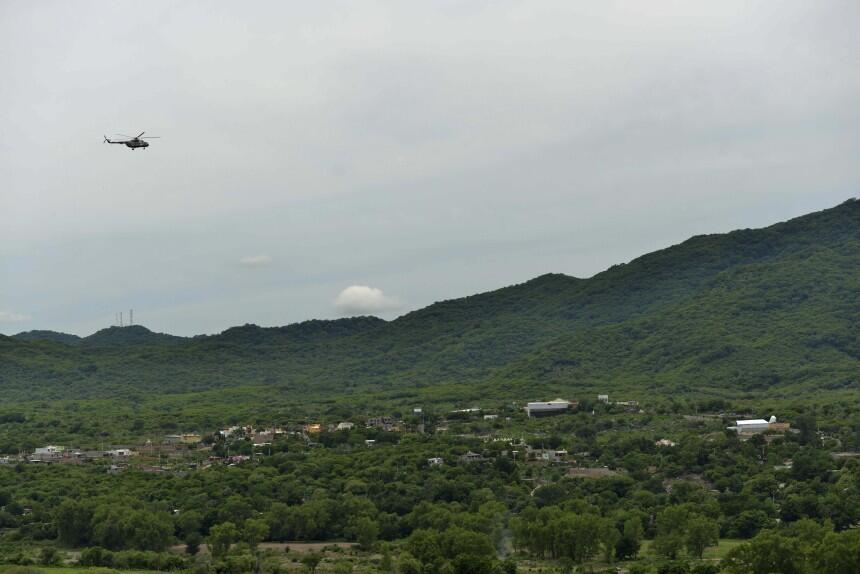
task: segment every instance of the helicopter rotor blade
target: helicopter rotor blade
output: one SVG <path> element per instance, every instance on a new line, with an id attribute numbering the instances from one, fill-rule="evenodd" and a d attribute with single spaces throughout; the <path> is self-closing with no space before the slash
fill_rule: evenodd
<path id="1" fill-rule="evenodd" d="M 138 137 L 137 135 L 136 138 L 140 138 L 145 132 L 142 131 L 139 135 L 138 133 Z"/>
<path id="2" fill-rule="evenodd" d="M 141 139 L 160 139 L 160 136 L 145 136 L 147 137 L 138 138 Z"/>

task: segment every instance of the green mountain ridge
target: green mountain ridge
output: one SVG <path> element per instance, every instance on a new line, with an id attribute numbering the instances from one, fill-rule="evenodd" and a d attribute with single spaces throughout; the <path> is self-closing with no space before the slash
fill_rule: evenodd
<path id="1" fill-rule="evenodd" d="M 22 334 L 0 339 L 0 390 L 20 399 L 112 396 L 132 392 L 181 393 L 249 385 L 267 385 L 284 392 L 320 394 L 388 391 L 451 387 L 466 398 L 513 392 L 540 395 L 587 387 L 639 389 L 643 393 L 656 389 L 735 390 L 838 388 L 857 384 L 860 367 L 860 288 L 860 201 L 850 200 L 836 207 L 761 229 L 700 236 L 613 267 L 586 280 L 553 273 L 487 293 L 437 303 L 387 322 L 373 317 L 307 322 L 269 329 L 246 324 L 216 335 L 185 338 L 153 333 L 142 327 L 105 329 L 78 342 L 55 335 Z"/>

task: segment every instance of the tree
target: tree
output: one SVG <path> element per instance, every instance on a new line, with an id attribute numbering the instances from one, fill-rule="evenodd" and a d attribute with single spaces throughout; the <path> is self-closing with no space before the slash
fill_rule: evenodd
<path id="1" fill-rule="evenodd" d="M 39 563 L 46 566 L 51 566 L 59 564 L 61 561 L 61 557 L 57 549 L 52 546 L 45 546 L 41 551 L 39 559 Z"/>
<path id="2" fill-rule="evenodd" d="M 763 531 L 748 542 L 732 549 L 720 565 L 727 574 L 803 574 L 806 570 L 804 566 L 804 552 L 799 539 L 784 537 L 772 531 Z"/>
<path id="3" fill-rule="evenodd" d="M 422 530 L 414 530 L 407 540 L 405 546 L 406 550 L 424 564 L 432 563 L 441 557 L 441 550 L 439 545 L 438 536 L 434 531 L 420 529 Z"/>
<path id="4" fill-rule="evenodd" d="M 363 515 L 352 523 L 351 529 L 354 533 L 359 546 L 363 550 L 371 550 L 378 537 L 379 531 L 379 524 L 375 521 Z"/>
<path id="5" fill-rule="evenodd" d="M 604 561 L 611 564 L 615 560 L 617 546 L 622 537 L 622 535 L 612 521 L 607 520 L 602 524 L 600 534 L 600 541 L 603 551 Z"/>
<path id="6" fill-rule="evenodd" d="M 623 531 L 621 537 L 616 545 L 616 556 L 621 559 L 634 558 L 636 557 L 641 546 L 641 541 L 643 533 L 642 522 L 637 518 L 629 518 L 624 523 Z"/>
<path id="7" fill-rule="evenodd" d="M 89 544 L 91 536 L 92 508 L 88 505 L 75 500 L 66 499 L 59 505 L 56 516 L 58 537 L 59 541 L 63 544 L 71 546 L 85 546 Z"/>
<path id="8" fill-rule="evenodd" d="M 183 511 L 178 514 L 175 519 L 177 534 L 181 539 L 186 540 L 189 535 L 194 532 L 199 533 L 201 529 L 203 518 L 202 514 L 198 511 L 194 510 Z"/>
<path id="9" fill-rule="evenodd" d="M 421 574 L 422 570 L 421 563 L 413 556 L 407 552 L 402 552 L 397 561 L 397 574 Z"/>
<path id="10" fill-rule="evenodd" d="M 685 545 L 689 554 L 698 559 L 701 559 L 706 547 L 717 544 L 719 540 L 719 528 L 716 522 L 706 517 L 695 517 L 688 520 L 686 526 L 686 536 Z"/>
<path id="11" fill-rule="evenodd" d="M 173 524 L 168 514 L 161 512 L 152 512 L 141 510 L 133 513 L 128 523 L 129 532 L 126 533 L 126 545 L 130 545 L 139 550 L 149 550 L 158 552 L 166 549 L 172 540 L 174 528 Z"/>
<path id="12" fill-rule="evenodd" d="M 261 542 L 267 538 L 269 531 L 269 525 L 264 519 L 249 519 L 244 522 L 241 539 L 247 543 L 252 550 L 256 550 L 260 542 Z"/>
<path id="13" fill-rule="evenodd" d="M 812 553 L 812 561 L 815 572 L 825 572 L 829 574 L 851 574 L 856 573 L 860 562 L 860 530 L 851 530 L 840 534 L 830 533 L 819 543 L 815 547 Z"/>
<path id="14" fill-rule="evenodd" d="M 654 539 L 653 546 L 654 550 L 660 555 L 670 560 L 675 560 L 680 550 L 684 547 L 685 539 L 684 531 L 689 515 L 687 508 L 679 505 L 677 506 L 669 506 L 659 513 L 657 517 L 657 534 Z"/>
<path id="15" fill-rule="evenodd" d="M 494 574 L 494 561 L 491 557 L 474 554 L 462 554 L 454 558 L 452 562 L 456 574 Z"/>
<path id="16" fill-rule="evenodd" d="M 599 548 L 600 518 L 586 514 L 579 515 L 567 514 L 551 523 L 551 527 L 554 532 L 554 551 L 557 556 L 567 556 L 580 563 L 592 557 Z"/>
<path id="17" fill-rule="evenodd" d="M 827 452 L 813 447 L 804 447 L 793 456 L 792 473 L 795 478 L 800 481 L 807 481 L 819 477 L 826 480 L 834 462 Z"/>
<path id="18" fill-rule="evenodd" d="M 203 539 L 201 534 L 198 532 L 192 532 L 187 534 L 185 538 L 186 544 L 186 553 L 190 555 L 196 555 L 199 551 L 201 543 Z"/>
<path id="19" fill-rule="evenodd" d="M 728 537 L 750 538 L 754 536 L 763 529 L 773 524 L 774 521 L 763 510 L 745 510 L 731 520 L 728 531 Z"/>
<path id="20" fill-rule="evenodd" d="M 657 554 L 670 560 L 675 560 L 683 547 L 685 541 L 682 532 L 670 532 L 668 533 L 660 534 L 655 537 L 653 541 L 652 547 Z"/>
<path id="21" fill-rule="evenodd" d="M 132 533 L 130 521 L 135 512 L 125 507 L 105 504 L 95 508 L 92 520 L 92 541 L 99 546 L 111 550 L 119 550 L 125 547 Z"/>
<path id="22" fill-rule="evenodd" d="M 226 554 L 232 543 L 236 541 L 239 533 L 235 524 L 231 522 L 225 522 L 221 524 L 213 526 L 210 530 L 208 541 L 211 553 L 213 557 L 220 557 Z"/>

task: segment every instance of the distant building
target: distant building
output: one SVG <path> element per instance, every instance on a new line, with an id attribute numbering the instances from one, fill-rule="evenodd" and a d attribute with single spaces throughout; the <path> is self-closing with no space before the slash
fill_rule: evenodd
<path id="1" fill-rule="evenodd" d="M 48 446 L 36 448 L 32 456 L 28 457 L 30 462 L 53 462 L 61 460 L 65 453 L 65 447 L 61 446 L 49 445 Z"/>
<path id="2" fill-rule="evenodd" d="M 307 433 L 322 433 L 322 423 L 312 423 L 305 425 L 304 430 Z"/>
<path id="3" fill-rule="evenodd" d="M 550 462 L 560 463 L 565 461 L 567 457 L 568 453 L 566 450 L 558 450 L 546 449 L 541 452 L 540 457 L 543 460 Z"/>
<path id="4" fill-rule="evenodd" d="M 731 427 L 739 433 L 758 433 L 767 431 L 769 428 L 769 421 L 762 419 L 751 419 L 747 420 L 736 420 L 736 427 Z"/>
<path id="5" fill-rule="evenodd" d="M 413 415 L 420 415 L 423 413 L 423 409 L 420 407 L 415 407 L 417 408 L 413 408 Z"/>
<path id="6" fill-rule="evenodd" d="M 599 394 L 598 397 L 598 402 L 603 403 L 608 403 L 609 401 L 609 395 L 607 394 Z"/>
<path id="7" fill-rule="evenodd" d="M 376 440 L 372 439 L 367 439 L 365 440 L 365 444 L 367 447 L 371 447 L 375 445 L 376 444 Z"/>
<path id="8" fill-rule="evenodd" d="M 529 417 L 547 416 L 565 413 L 576 407 L 576 403 L 559 398 L 552 401 L 544 402 L 529 402 L 525 408 L 526 412 Z"/>
<path id="9" fill-rule="evenodd" d="M 130 449 L 126 448 L 118 448 L 109 451 L 108 450 L 106 454 L 112 457 L 119 458 L 126 458 L 134 456 L 138 453 Z"/>
<path id="10" fill-rule="evenodd" d="M 662 439 L 655 442 L 655 445 L 659 447 L 672 447 L 676 446 L 676 443 L 668 439 Z"/>
<path id="11" fill-rule="evenodd" d="M 483 419 L 486 420 L 494 420 L 498 419 L 498 415 L 496 414 L 486 414 L 488 415 L 484 415 Z"/>
<path id="12" fill-rule="evenodd" d="M 270 431 L 261 431 L 259 432 L 255 432 L 252 437 L 252 444 L 256 446 L 268 445 L 271 444 L 274 438 L 274 433 Z"/>
<path id="13" fill-rule="evenodd" d="M 342 422 L 337 425 L 336 430 L 340 431 L 345 430 L 352 430 L 354 427 L 354 423 L 350 422 Z"/>
<path id="14" fill-rule="evenodd" d="M 396 428 L 396 424 L 393 418 L 388 416 L 384 416 L 380 417 L 373 417 L 368 419 L 366 425 L 368 427 L 377 428 L 388 431 L 395 430 Z"/>
<path id="15" fill-rule="evenodd" d="M 236 433 L 242 429 L 238 426 L 233 426 L 221 430 L 216 433 L 220 435 L 225 439 Z"/>
<path id="16" fill-rule="evenodd" d="M 435 457 L 433 458 L 426 459 L 429 466 L 440 466 L 444 464 L 444 459 L 440 457 Z"/>
<path id="17" fill-rule="evenodd" d="M 475 462 L 484 460 L 484 458 L 481 454 L 470 451 L 465 454 L 459 457 L 461 461 L 466 462 Z"/>

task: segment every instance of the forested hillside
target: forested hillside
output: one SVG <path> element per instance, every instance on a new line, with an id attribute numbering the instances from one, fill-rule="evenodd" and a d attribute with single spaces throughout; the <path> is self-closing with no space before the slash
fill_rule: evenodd
<path id="1" fill-rule="evenodd" d="M 154 333 L 142 327 L 111 328 L 83 338 L 43 331 L 0 338 L 0 388 L 8 399 L 106 398 L 140 392 L 177 393 L 240 386 L 271 385 L 278 389 L 326 394 L 346 391 L 411 389 L 433 385 L 462 390 L 464 398 L 490 391 L 502 395 L 513 389 L 539 395 L 580 386 L 677 389 L 754 391 L 765 389 L 834 388 L 857 385 L 860 366 L 860 202 L 854 199 L 836 207 L 766 228 L 697 237 L 582 280 L 554 273 L 492 292 L 438 303 L 388 322 L 371 317 L 307 322 L 278 328 L 236 327 L 217 335 L 186 338 Z"/>

